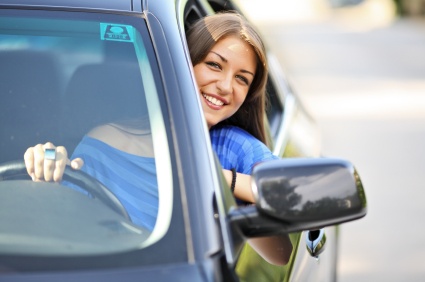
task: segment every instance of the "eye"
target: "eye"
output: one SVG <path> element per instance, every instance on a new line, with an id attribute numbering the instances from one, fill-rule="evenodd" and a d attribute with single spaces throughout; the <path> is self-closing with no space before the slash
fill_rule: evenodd
<path id="1" fill-rule="evenodd" d="M 240 80 L 240 81 L 246 85 L 250 85 L 250 84 L 249 80 L 245 77 L 240 75 L 237 75 L 236 78 Z"/>
<path id="2" fill-rule="evenodd" d="M 220 69 L 221 69 L 220 63 L 219 65 L 218 63 L 211 61 L 206 61 L 208 62 L 204 62 L 209 66 L 213 68 Z"/>

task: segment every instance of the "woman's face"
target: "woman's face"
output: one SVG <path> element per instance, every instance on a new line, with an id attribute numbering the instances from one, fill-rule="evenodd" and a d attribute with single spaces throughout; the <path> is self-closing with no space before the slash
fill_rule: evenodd
<path id="1" fill-rule="evenodd" d="M 194 66 L 194 73 L 201 96 L 202 105 L 207 122 L 209 128 L 226 119 L 233 115 L 240 107 L 244 101 L 255 75 L 256 65 L 256 55 L 251 46 L 246 42 L 235 36 L 231 36 L 218 41 L 207 55 L 204 60 Z"/>

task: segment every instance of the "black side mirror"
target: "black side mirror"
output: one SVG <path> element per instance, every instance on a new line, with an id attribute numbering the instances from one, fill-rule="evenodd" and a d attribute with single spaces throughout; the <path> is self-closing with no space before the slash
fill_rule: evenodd
<path id="1" fill-rule="evenodd" d="M 230 214 L 231 221 L 233 226 L 240 229 L 245 236 L 252 237 L 319 229 L 324 227 L 338 224 L 360 218 L 366 215 L 367 207 L 365 193 L 360 178 L 352 164 L 344 160 L 325 158 L 296 158 L 269 161 L 256 165 L 253 170 L 253 192 L 256 199 L 256 205 L 233 210 Z"/>

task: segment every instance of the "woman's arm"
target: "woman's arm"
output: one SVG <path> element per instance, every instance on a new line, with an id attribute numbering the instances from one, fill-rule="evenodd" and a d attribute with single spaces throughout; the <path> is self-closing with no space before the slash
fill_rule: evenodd
<path id="1" fill-rule="evenodd" d="M 235 187 L 234 192 L 234 196 L 239 199 L 248 202 L 253 203 L 255 202 L 251 187 L 251 176 L 249 175 L 244 174 L 240 173 L 237 173 Z M 232 180 L 232 171 L 224 169 L 223 168 L 223 172 L 227 182 L 230 187 Z"/>
<path id="2" fill-rule="evenodd" d="M 278 236 L 262 237 L 249 239 L 248 242 L 254 250 L 268 262 L 274 265 L 283 265 L 287 264 L 292 252 L 292 244 L 287 234 Z M 255 203 L 251 187 L 251 176 L 237 172 L 234 194 L 236 198 L 252 203 Z M 230 187 L 232 180 L 232 171 L 223 169 L 223 172 L 227 182 Z"/>
<path id="3" fill-rule="evenodd" d="M 269 263 L 274 265 L 281 266 L 286 265 L 289 261 L 292 251 L 292 244 L 290 240 L 289 235 L 285 234 L 285 235 L 274 236 L 268 237 L 262 237 L 249 239 L 248 242 L 253 249 L 264 259 Z"/>

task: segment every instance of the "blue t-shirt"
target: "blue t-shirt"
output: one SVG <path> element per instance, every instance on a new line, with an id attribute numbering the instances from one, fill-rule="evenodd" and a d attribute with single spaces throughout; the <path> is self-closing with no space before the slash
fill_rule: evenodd
<path id="1" fill-rule="evenodd" d="M 235 126 L 220 126 L 214 127 L 210 130 L 210 136 L 213 149 L 216 153 L 223 168 L 230 170 L 231 168 L 235 168 L 237 172 L 245 174 L 251 174 L 253 166 L 258 163 L 263 161 L 277 159 L 278 157 L 272 154 L 266 145 L 244 130 Z"/>
<path id="2" fill-rule="evenodd" d="M 97 179 L 108 188 L 121 202 L 127 211 L 133 223 L 151 230 L 153 229 L 156 221 L 158 210 L 158 192 L 155 158 L 143 157 L 127 153 L 117 149 L 97 139 L 85 136 L 76 148 L 71 158 L 81 158 L 85 161 L 82 170 Z"/>

